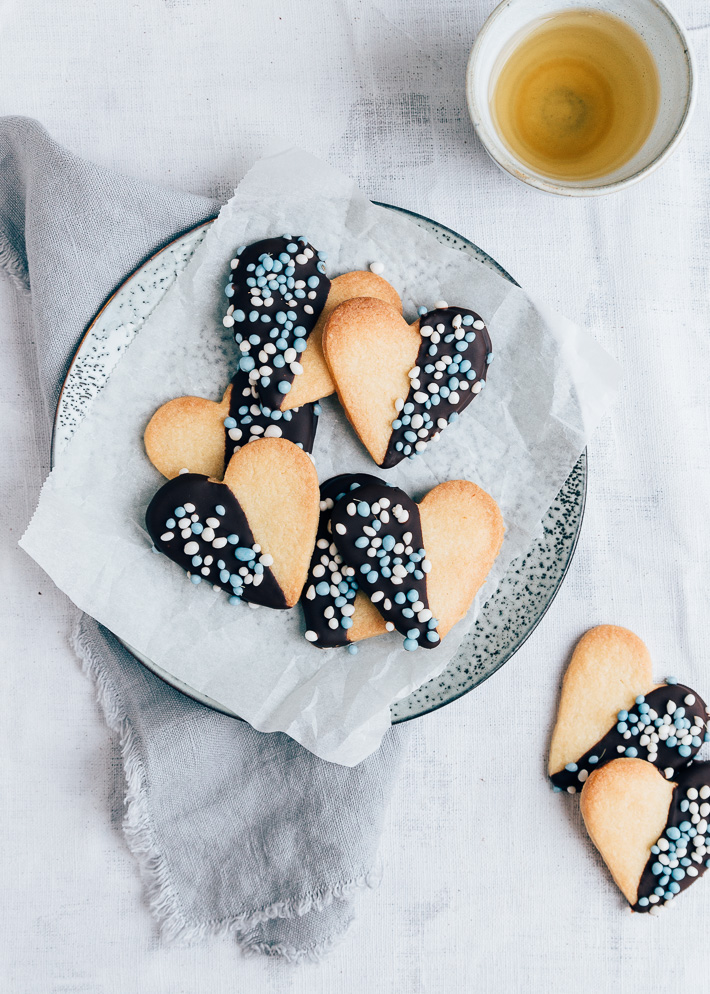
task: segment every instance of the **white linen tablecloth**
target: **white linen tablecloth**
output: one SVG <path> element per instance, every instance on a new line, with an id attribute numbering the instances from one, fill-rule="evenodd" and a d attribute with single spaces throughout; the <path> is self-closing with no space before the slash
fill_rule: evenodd
<path id="1" fill-rule="evenodd" d="M 0 112 L 34 115 L 72 151 L 128 173 L 225 200 L 251 160 L 276 135 L 308 148 L 353 176 L 374 198 L 426 213 L 475 240 L 530 290 L 591 331 L 626 368 L 620 400 L 590 447 L 590 486 L 581 542 L 564 587 L 537 632 L 505 668 L 473 694 L 417 722 L 410 758 L 395 794 L 382 847 L 385 877 L 342 946 L 320 965 L 297 968 L 242 958 L 227 938 L 183 949 L 159 943 L 120 830 L 121 760 L 66 640 L 75 609 L 16 546 L 48 468 L 48 433 L 35 378 L 29 317 L 25 303 L 6 282 L 0 282 L 3 387 L 0 391 L 1 600 L 3 720 L 0 724 L 0 885 L 4 897 L 0 942 L 0 988 L 16 993 L 98 994 L 260 991 L 443 994 L 461 991 L 608 994 L 672 988 L 701 990 L 709 967 L 710 883 L 699 883 L 659 920 L 630 915 L 583 831 L 575 798 L 554 796 L 544 779 L 545 757 L 561 674 L 574 642 L 588 626 L 608 621 L 631 627 L 648 642 L 659 676 L 675 673 L 710 694 L 708 586 L 710 579 L 710 459 L 707 378 L 710 367 L 709 17 L 703 0 L 685 0 L 675 5 L 694 42 L 700 78 L 698 109 L 684 145 L 660 171 L 624 194 L 586 201 L 546 198 L 499 173 L 476 142 L 465 108 L 463 77 L 468 48 L 493 3 L 481 0 L 341 0 L 247 4 L 221 0 L 64 0 L 7 0 L 0 8 Z"/>

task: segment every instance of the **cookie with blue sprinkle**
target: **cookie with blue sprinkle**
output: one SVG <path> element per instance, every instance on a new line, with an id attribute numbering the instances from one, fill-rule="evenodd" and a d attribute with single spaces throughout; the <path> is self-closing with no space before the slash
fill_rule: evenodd
<path id="1" fill-rule="evenodd" d="M 422 648 L 435 648 L 450 630 L 466 613 L 489 572 L 502 544 L 504 529 L 501 513 L 493 498 L 470 481 L 455 480 L 437 485 L 418 505 L 401 489 L 389 486 L 383 481 L 365 482 L 336 499 L 331 514 L 331 532 L 333 543 L 346 565 L 353 568 L 356 582 L 385 620 L 404 636 L 403 648 L 412 651 Z"/>
<path id="2" fill-rule="evenodd" d="M 229 461 L 222 484 L 202 474 L 182 473 L 167 482 L 154 496 L 146 512 L 146 527 L 156 550 L 184 569 L 194 586 L 206 585 L 229 594 L 230 603 L 247 602 L 283 610 L 296 604 L 305 583 L 319 519 L 319 495 L 317 475 L 311 458 L 293 443 L 282 438 L 263 438 L 241 448 Z"/>
<path id="3" fill-rule="evenodd" d="M 405 458 L 414 458 L 439 439 L 484 388 L 493 355 L 490 337 L 482 318 L 472 310 L 439 302 L 433 310 L 424 313 L 411 325 L 387 302 L 370 298 L 356 298 L 344 302 L 330 314 L 323 336 L 323 351 L 334 381 L 340 402 L 355 431 L 378 465 L 389 469 Z"/>
<path id="4" fill-rule="evenodd" d="M 230 264 L 230 277 L 225 287 L 228 304 L 223 324 L 232 330 L 240 354 L 239 365 L 254 387 L 263 406 L 273 410 L 282 410 L 296 378 L 303 374 L 301 358 L 328 298 L 330 284 L 325 267 L 325 254 L 314 248 L 304 236 L 284 236 L 264 239 L 247 246 L 239 246 Z"/>
<path id="5" fill-rule="evenodd" d="M 333 539 L 332 526 L 332 511 L 336 502 L 347 495 L 352 495 L 365 484 L 381 484 L 377 478 L 366 474 L 343 474 L 325 481 L 320 487 L 320 515 L 315 547 L 309 569 L 308 577 L 301 600 L 306 625 L 305 638 L 318 648 L 348 647 L 353 654 L 357 652 L 355 642 L 394 630 L 393 622 L 386 622 L 359 586 L 356 568 L 345 562 Z"/>
<path id="6" fill-rule="evenodd" d="M 646 646 L 634 633 L 618 626 L 603 625 L 591 629 L 578 642 L 564 677 L 557 719 L 550 746 L 549 774 L 555 789 L 576 793 L 594 770 L 620 757 L 643 759 L 656 766 L 668 780 L 693 759 L 705 741 L 710 740 L 707 705 L 698 693 L 671 676 L 661 685 L 653 680 L 651 657 Z"/>
<path id="7" fill-rule="evenodd" d="M 586 828 L 620 889 L 635 912 L 658 914 L 704 874 L 710 863 L 710 762 L 695 762 L 677 771 L 671 781 L 652 764 L 639 758 L 618 758 L 592 773 L 584 784 L 580 805 Z"/>

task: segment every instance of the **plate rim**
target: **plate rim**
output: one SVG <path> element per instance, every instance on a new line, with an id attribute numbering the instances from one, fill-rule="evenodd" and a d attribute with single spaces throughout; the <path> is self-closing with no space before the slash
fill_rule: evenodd
<path id="1" fill-rule="evenodd" d="M 202 228 L 212 224 L 217 219 L 218 215 L 213 215 L 205 220 L 183 230 L 163 243 L 142 260 L 114 289 L 105 299 L 88 323 L 67 363 L 64 375 L 57 399 L 53 418 L 50 442 L 50 472 L 55 467 L 55 457 L 56 433 L 61 403 L 70 374 L 79 357 L 84 342 L 101 316 L 113 300 L 136 275 L 154 259 L 172 245 Z"/>
<path id="2" fill-rule="evenodd" d="M 391 725 L 397 725 L 421 718 L 462 698 L 484 683 L 507 663 L 534 633 L 554 602 L 566 577 L 577 548 L 585 515 L 588 486 L 588 452 L 586 446 L 577 461 L 583 460 L 584 472 L 578 525 L 565 563 L 552 593 L 532 625 L 506 653 L 494 667 L 475 683 L 444 701 L 432 705 L 418 713 L 392 718 Z M 218 219 L 217 213 L 181 231 L 163 243 L 142 260 L 115 288 L 105 299 L 87 325 L 67 363 L 55 408 L 50 443 L 50 471 L 54 468 L 56 436 L 60 408 L 69 377 L 87 338 L 105 310 L 128 283 L 156 257 L 187 236 L 211 225 Z M 143 660 L 135 649 L 117 635 L 111 633 L 136 661 L 168 686 L 192 700 L 228 717 L 241 721 L 245 720 L 225 706 L 191 687 L 153 662 Z M 374 205 L 426 222 L 450 234 L 471 248 L 487 261 L 488 265 L 516 287 L 521 286 L 496 260 L 472 241 L 453 229 L 420 213 L 401 207 L 372 200 Z"/>

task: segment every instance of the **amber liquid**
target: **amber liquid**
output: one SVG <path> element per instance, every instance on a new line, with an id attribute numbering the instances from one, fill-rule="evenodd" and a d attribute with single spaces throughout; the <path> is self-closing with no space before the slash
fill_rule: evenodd
<path id="1" fill-rule="evenodd" d="M 619 18 L 592 10 L 578 9 L 546 17 L 525 30 L 502 56 L 503 64 L 493 90 L 492 107 L 499 134 L 512 153 L 533 170 L 548 177 L 565 180 L 581 180 L 603 177 L 629 161 L 644 143 L 652 129 L 659 106 L 660 89 L 658 73 L 653 57 L 642 38 Z"/>

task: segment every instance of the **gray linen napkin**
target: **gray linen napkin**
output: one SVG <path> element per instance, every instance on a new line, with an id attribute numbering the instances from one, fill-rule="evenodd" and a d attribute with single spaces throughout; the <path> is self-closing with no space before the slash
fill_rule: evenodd
<path id="1" fill-rule="evenodd" d="M 95 686 L 109 726 L 119 734 L 126 777 L 125 837 L 139 864 L 151 908 L 166 936 L 189 940 L 228 930 L 245 950 L 296 959 L 317 959 L 350 925 L 354 892 L 377 881 L 373 866 L 383 819 L 407 735 L 399 728 L 388 733 L 380 750 L 353 770 L 319 760 L 284 734 L 264 734 L 187 699 L 144 669 L 92 618 L 81 616 L 72 642 Z M 152 186 L 105 170 L 78 158 L 54 142 L 36 121 L 14 117 L 0 119 L 0 267 L 31 298 L 39 369 L 48 415 L 52 417 L 67 365 L 88 322 L 116 285 L 150 253 L 175 235 L 218 212 L 218 202 Z"/>

